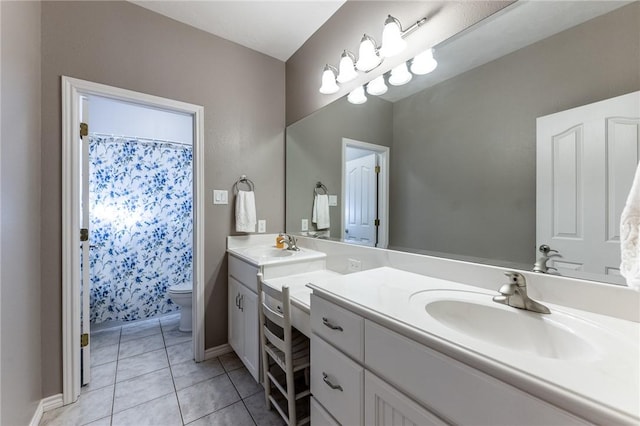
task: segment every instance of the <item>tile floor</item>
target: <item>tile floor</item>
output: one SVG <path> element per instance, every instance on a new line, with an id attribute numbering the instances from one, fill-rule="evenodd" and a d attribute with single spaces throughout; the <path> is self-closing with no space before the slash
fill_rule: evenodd
<path id="1" fill-rule="evenodd" d="M 83 388 L 78 402 L 44 413 L 40 426 L 72 425 L 111 426 L 129 425 L 136 426 L 228 425 L 241 426 L 268 426 L 285 424 L 276 412 L 266 410 L 263 389 L 252 377 L 235 354 L 231 353 L 200 363 L 195 363 L 192 358 L 191 334 L 178 331 L 179 315 L 172 315 L 92 333 L 92 378 L 90 384 Z"/>

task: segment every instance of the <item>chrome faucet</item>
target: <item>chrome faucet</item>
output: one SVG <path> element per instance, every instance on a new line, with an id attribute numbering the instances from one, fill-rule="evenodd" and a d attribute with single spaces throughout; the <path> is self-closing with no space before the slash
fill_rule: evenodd
<path id="1" fill-rule="evenodd" d="M 285 239 L 284 241 L 287 245 L 287 250 L 296 251 L 300 251 L 300 249 L 297 245 L 297 243 L 296 238 L 292 235 L 285 233 L 286 234 L 281 234 Z"/>
<path id="2" fill-rule="evenodd" d="M 498 291 L 502 294 L 493 297 L 493 301 L 499 303 L 507 305 L 516 308 L 544 314 L 549 314 L 550 310 L 545 306 L 540 303 L 533 300 L 528 297 L 525 277 L 521 274 L 517 272 L 510 271 L 504 273 L 509 279 L 509 283 L 502 285 Z"/>
<path id="3" fill-rule="evenodd" d="M 557 250 L 552 250 L 548 245 L 544 244 L 539 247 L 539 250 L 543 255 L 536 261 L 532 270 L 533 272 L 542 273 L 548 273 L 549 270 L 553 270 L 557 271 L 557 268 L 547 266 L 547 263 L 550 258 L 554 256 L 561 256 Z"/>

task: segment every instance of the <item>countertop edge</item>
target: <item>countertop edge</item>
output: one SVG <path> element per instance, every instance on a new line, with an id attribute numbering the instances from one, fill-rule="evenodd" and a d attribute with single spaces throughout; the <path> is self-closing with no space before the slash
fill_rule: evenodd
<path id="1" fill-rule="evenodd" d="M 600 402 L 568 390 L 557 384 L 541 379 L 515 367 L 505 366 L 488 357 L 421 329 L 371 309 L 356 302 L 326 290 L 311 283 L 307 285 L 319 296 L 399 334 L 418 343 L 426 346 L 468 366 L 476 369 L 552 405 L 564 410 L 581 419 L 602 424 L 638 424 L 640 419 L 630 414 L 611 407 Z"/>

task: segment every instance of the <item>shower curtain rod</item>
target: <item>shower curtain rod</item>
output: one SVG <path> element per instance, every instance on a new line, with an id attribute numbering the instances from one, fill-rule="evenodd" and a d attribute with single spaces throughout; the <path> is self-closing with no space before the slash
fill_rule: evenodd
<path id="1" fill-rule="evenodd" d="M 134 136 L 118 135 L 96 132 L 91 132 L 90 135 L 101 136 L 123 139 L 133 139 L 143 141 L 155 142 L 182 145 L 191 147 L 194 146 L 190 143 L 188 143 L 177 141 L 167 140 L 152 138 Z"/>

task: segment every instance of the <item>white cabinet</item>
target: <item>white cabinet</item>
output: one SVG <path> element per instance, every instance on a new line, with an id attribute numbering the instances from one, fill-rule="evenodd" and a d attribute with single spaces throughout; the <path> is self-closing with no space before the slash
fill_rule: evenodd
<path id="1" fill-rule="evenodd" d="M 398 425 L 409 426 L 443 426 L 447 424 L 422 407 L 417 404 L 369 371 L 365 371 L 365 380 L 364 384 L 365 390 L 365 405 L 364 409 L 365 415 L 365 425 L 370 426 L 394 426 Z"/>
<path id="2" fill-rule="evenodd" d="M 257 277 L 258 269 L 254 266 L 239 260 L 233 256 L 229 256 L 228 293 L 228 337 L 229 343 L 253 377 L 259 382 L 260 366 L 259 334 L 258 325 L 258 314 Z"/>

